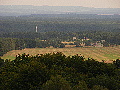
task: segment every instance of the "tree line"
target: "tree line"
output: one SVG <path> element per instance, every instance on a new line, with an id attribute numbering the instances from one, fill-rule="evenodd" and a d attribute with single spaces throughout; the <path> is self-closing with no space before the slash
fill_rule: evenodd
<path id="1" fill-rule="evenodd" d="M 0 55 L 2 55 L 9 51 L 14 50 L 20 50 L 26 48 L 44 48 L 52 46 L 55 48 L 64 48 L 65 46 L 66 45 L 60 42 L 64 42 L 62 41 L 72 42 L 70 41 L 74 42 L 74 45 L 79 46 L 79 45 L 82 41 L 80 40 L 86 37 L 90 39 L 89 41 L 84 41 L 84 42 L 88 47 L 91 43 L 92 42 L 97 42 L 95 41 L 105 40 L 104 46 L 109 46 L 109 44 L 114 45 L 120 45 L 120 33 L 118 32 L 113 32 L 97 31 L 87 31 L 71 32 L 61 32 L 55 31 L 57 32 L 44 32 L 38 33 L 28 32 L 24 33 L 26 32 L 20 32 L 4 33 L 0 33 Z M 73 40 L 73 36 L 74 37 L 78 38 L 75 40 Z"/>
<path id="2" fill-rule="evenodd" d="M 45 41 L 43 39 L 43 41 L 39 39 L 25 39 L 11 38 L 0 38 L 0 56 L 1 56 L 9 51 L 14 50 L 21 50 L 27 48 L 44 48 L 52 46 L 55 48 L 62 48 L 66 46 L 59 41 L 55 41 L 51 40 Z"/>

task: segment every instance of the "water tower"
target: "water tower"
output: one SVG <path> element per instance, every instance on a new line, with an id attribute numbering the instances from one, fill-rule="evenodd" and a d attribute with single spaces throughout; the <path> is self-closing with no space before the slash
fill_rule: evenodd
<path id="1" fill-rule="evenodd" d="M 38 31 L 38 27 L 36 25 L 36 34 Z"/>

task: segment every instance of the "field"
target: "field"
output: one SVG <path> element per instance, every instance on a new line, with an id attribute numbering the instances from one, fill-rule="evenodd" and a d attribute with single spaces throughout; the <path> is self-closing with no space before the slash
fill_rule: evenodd
<path id="1" fill-rule="evenodd" d="M 56 52 L 61 52 L 66 55 L 66 56 L 79 54 L 79 55 L 81 54 L 82 55 L 86 58 L 91 58 L 95 59 L 99 61 L 104 60 L 107 62 L 111 62 L 112 60 L 119 59 L 120 57 L 120 47 L 98 47 L 100 48 L 96 47 L 88 47 L 84 48 L 80 47 L 76 47 L 72 48 L 28 48 L 21 50 L 15 50 L 11 51 L 6 54 L 4 54 L 2 58 L 5 59 L 12 59 L 10 60 L 14 59 L 17 54 L 22 54 L 24 53 L 32 55 L 41 54 Z"/>

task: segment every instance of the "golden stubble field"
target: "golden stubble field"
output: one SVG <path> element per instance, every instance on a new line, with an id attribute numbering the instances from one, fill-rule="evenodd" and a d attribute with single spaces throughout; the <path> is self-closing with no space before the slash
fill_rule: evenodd
<path id="1" fill-rule="evenodd" d="M 119 59 L 120 57 L 120 47 L 98 47 L 100 48 L 96 47 L 83 47 L 85 48 L 81 47 L 75 47 L 73 48 L 28 48 L 21 50 L 15 50 L 11 51 L 4 55 L 3 56 L 2 58 L 5 59 L 14 59 L 17 54 L 22 54 L 24 53 L 32 55 L 42 54 L 49 53 L 57 52 L 61 52 L 67 56 L 72 55 L 76 55 L 76 54 L 80 55 L 79 54 L 83 55 L 86 59 L 88 58 L 92 58 L 98 60 L 98 61 L 105 60 L 106 62 L 110 62 L 116 59 Z"/>

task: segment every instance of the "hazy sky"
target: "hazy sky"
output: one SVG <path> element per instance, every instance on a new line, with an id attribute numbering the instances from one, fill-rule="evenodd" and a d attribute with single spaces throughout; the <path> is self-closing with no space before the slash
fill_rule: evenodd
<path id="1" fill-rule="evenodd" d="M 90 7 L 105 8 L 120 8 L 120 0 L 0 0 L 0 5 L 31 5 L 40 6 L 44 5 L 53 6 L 81 6 Z"/>

